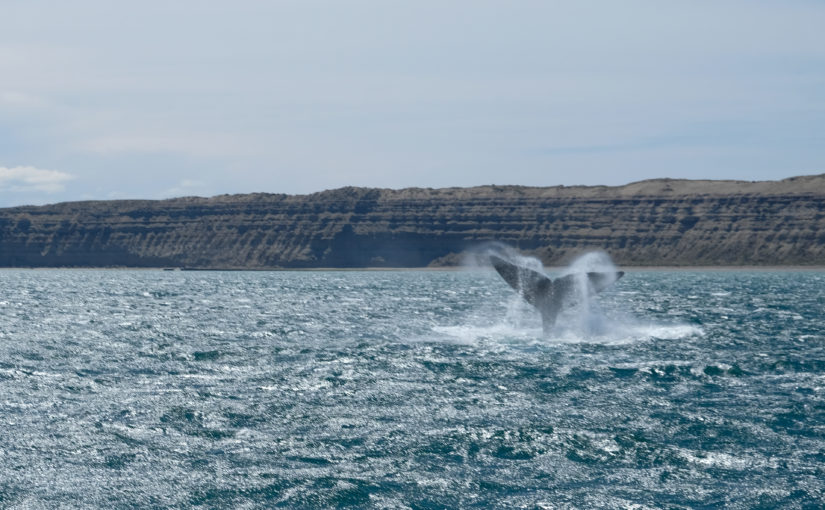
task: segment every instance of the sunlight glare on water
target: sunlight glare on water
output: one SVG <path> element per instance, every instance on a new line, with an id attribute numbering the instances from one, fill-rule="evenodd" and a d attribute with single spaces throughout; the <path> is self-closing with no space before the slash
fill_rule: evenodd
<path id="1" fill-rule="evenodd" d="M 384 272 L 260 272 L 50 271 L 2 270 L 0 284 L 0 506 L 29 508 L 146 506 L 450 508 L 473 506 L 502 508 L 675 506 L 814 507 L 822 502 L 825 476 L 825 353 L 823 272 L 631 271 L 589 304 L 584 325 L 578 312 L 566 311 L 555 330 L 545 336 L 538 315 L 491 270 Z"/>

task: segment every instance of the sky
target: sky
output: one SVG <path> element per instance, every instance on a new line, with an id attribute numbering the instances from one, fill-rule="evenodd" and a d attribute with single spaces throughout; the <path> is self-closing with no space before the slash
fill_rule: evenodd
<path id="1" fill-rule="evenodd" d="M 761 180 L 825 173 L 825 2 L 818 0 L 553 1 L 425 0 L 143 0 L 134 3 L 105 0 L 1 0 L 0 5 L 0 207 L 88 199 L 161 198 L 256 192 L 303 194 L 350 185 L 395 188 L 512 184 L 529 186 L 620 184 L 656 177 Z"/>

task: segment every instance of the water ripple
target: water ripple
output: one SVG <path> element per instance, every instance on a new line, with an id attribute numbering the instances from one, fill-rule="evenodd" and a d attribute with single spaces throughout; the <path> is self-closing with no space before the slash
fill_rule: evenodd
<path id="1" fill-rule="evenodd" d="M 597 324 L 569 321 L 545 338 L 539 319 L 493 274 L 478 272 L 292 272 L 2 271 L 0 309 L 0 506 L 175 507 L 320 507 L 343 506 L 387 508 L 494 507 L 816 507 L 825 498 L 825 343 L 821 272 L 632 272 L 599 298 Z"/>

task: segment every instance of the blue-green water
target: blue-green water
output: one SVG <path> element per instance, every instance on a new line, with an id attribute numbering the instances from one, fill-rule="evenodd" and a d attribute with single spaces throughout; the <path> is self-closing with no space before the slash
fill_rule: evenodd
<path id="1" fill-rule="evenodd" d="M 542 335 L 539 318 L 492 271 L 442 272 L 271 272 L 3 271 L 0 281 L 0 507 L 208 507 L 539 508 L 822 507 L 825 494 L 825 272 L 631 272 L 602 295 L 586 318 L 569 312 L 547 338 Z"/>

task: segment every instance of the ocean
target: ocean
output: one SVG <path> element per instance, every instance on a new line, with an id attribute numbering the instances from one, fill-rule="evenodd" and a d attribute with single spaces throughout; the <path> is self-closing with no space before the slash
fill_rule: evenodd
<path id="1" fill-rule="evenodd" d="M 632 270 L 596 299 L 564 311 L 553 330 L 544 335 L 539 316 L 491 270 L 448 271 L 189 272 L 110 270 L 1 270 L 0 283 L 0 507 L 7 508 L 517 508 L 822 508 L 825 503 L 825 271 Z"/>

